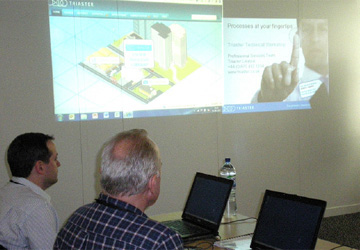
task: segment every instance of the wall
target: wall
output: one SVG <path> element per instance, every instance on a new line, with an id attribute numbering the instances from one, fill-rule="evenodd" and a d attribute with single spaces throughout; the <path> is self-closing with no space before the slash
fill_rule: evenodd
<path id="1" fill-rule="evenodd" d="M 355 11 L 347 6 L 337 12 L 339 22 L 338 27 L 343 26 L 339 34 L 331 34 L 334 63 L 331 70 L 337 72 L 331 79 L 331 104 L 319 110 L 276 112 L 223 116 L 219 114 L 181 117 L 170 117 L 87 122 L 56 122 L 53 115 L 52 85 L 50 43 L 48 31 L 47 1 L 42 0 L 32 1 L 0 0 L 0 163 L 0 187 L 8 181 L 10 175 L 5 156 L 8 145 L 18 134 L 31 131 L 38 131 L 55 135 L 57 148 L 62 165 L 59 170 L 59 182 L 48 190 L 62 222 L 79 206 L 92 201 L 99 192 L 98 177 L 99 153 L 103 143 L 114 134 L 125 129 L 136 128 L 145 128 L 160 147 L 163 162 L 162 183 L 162 192 L 157 203 L 148 210 L 149 215 L 181 210 L 194 174 L 198 171 L 216 175 L 225 157 L 231 157 L 238 171 L 237 185 L 238 189 L 237 197 L 239 212 L 249 216 L 256 216 L 263 193 L 265 189 L 273 189 L 327 200 L 328 204 L 326 215 L 333 215 L 360 211 L 360 169 L 359 88 L 359 56 L 356 51 L 357 39 L 349 41 L 344 46 L 342 39 L 358 30 L 359 19 L 351 19 L 353 25 L 346 25 L 349 21 L 348 11 Z"/>

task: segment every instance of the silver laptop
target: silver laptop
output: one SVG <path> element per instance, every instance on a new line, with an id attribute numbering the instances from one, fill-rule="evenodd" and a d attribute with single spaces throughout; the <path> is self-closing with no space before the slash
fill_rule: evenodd
<path id="1" fill-rule="evenodd" d="M 228 200 L 233 183 L 234 181 L 215 176 L 197 172 L 194 178 L 191 189 L 184 207 L 181 219 L 163 222 L 161 223 L 171 228 L 180 234 L 185 243 L 186 242 L 203 238 L 208 238 L 217 236 L 222 217 Z"/>

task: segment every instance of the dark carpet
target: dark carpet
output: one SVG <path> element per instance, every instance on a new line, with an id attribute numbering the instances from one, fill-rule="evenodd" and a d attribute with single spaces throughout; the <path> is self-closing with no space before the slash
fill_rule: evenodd
<path id="1" fill-rule="evenodd" d="M 348 214 L 344 215 L 328 217 L 327 218 L 323 218 L 318 237 L 321 239 L 329 241 L 353 248 L 360 249 L 360 212 L 358 213 Z"/>

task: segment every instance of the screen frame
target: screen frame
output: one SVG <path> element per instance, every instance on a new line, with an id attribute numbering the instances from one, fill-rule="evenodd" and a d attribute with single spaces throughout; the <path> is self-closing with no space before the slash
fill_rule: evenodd
<path id="1" fill-rule="evenodd" d="M 233 186 L 233 180 L 207 174 L 199 172 L 197 172 L 195 176 L 188 196 L 182 215 L 182 219 L 186 221 L 187 220 L 191 222 L 209 229 L 213 232 L 217 232 L 219 228 L 227 203 L 231 190 Z M 193 196 L 199 190 L 195 190 L 195 186 L 196 187 L 200 181 L 207 181 L 214 182 L 214 184 L 221 185 L 224 196 L 225 201 L 220 208 L 221 216 L 213 221 L 207 220 L 203 218 L 189 212 L 189 209 L 191 209 L 190 205 L 194 203 Z M 211 201 L 212 193 L 208 193 L 210 194 L 205 195 L 204 199 L 208 199 L 211 206 Z M 214 208 L 206 208 L 211 210 Z M 198 203 L 195 199 L 195 203 Z"/>
<path id="2" fill-rule="evenodd" d="M 267 189 L 265 192 L 261 206 L 261 207 L 255 228 L 250 247 L 254 249 L 279 249 L 277 248 L 273 248 L 260 239 L 259 238 L 259 232 L 263 226 L 262 224 L 265 216 L 264 212 L 267 208 L 267 201 L 272 198 L 281 199 L 292 202 L 297 202 L 302 204 L 311 206 L 319 208 L 319 213 L 317 218 L 315 231 L 311 241 L 311 246 L 310 244 L 309 249 L 314 249 L 316 244 L 318 235 L 320 228 L 321 222 L 323 218 L 327 203 L 326 201 L 307 197 L 270 190 Z"/>

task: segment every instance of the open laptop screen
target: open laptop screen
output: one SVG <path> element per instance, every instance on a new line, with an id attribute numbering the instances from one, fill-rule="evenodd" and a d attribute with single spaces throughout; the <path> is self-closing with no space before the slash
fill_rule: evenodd
<path id="1" fill-rule="evenodd" d="M 223 214 L 231 189 L 233 181 L 227 179 L 215 176 L 198 173 L 196 175 L 183 212 L 183 219 L 189 219 L 192 221 L 198 221 L 200 224 L 212 229 L 217 230 L 222 218 Z"/>
<path id="2" fill-rule="evenodd" d="M 325 209 L 326 205 L 325 201 L 293 195 L 267 190 L 266 190 L 251 245 L 251 248 L 270 249 L 314 249 L 316 242 L 321 222 Z"/>

